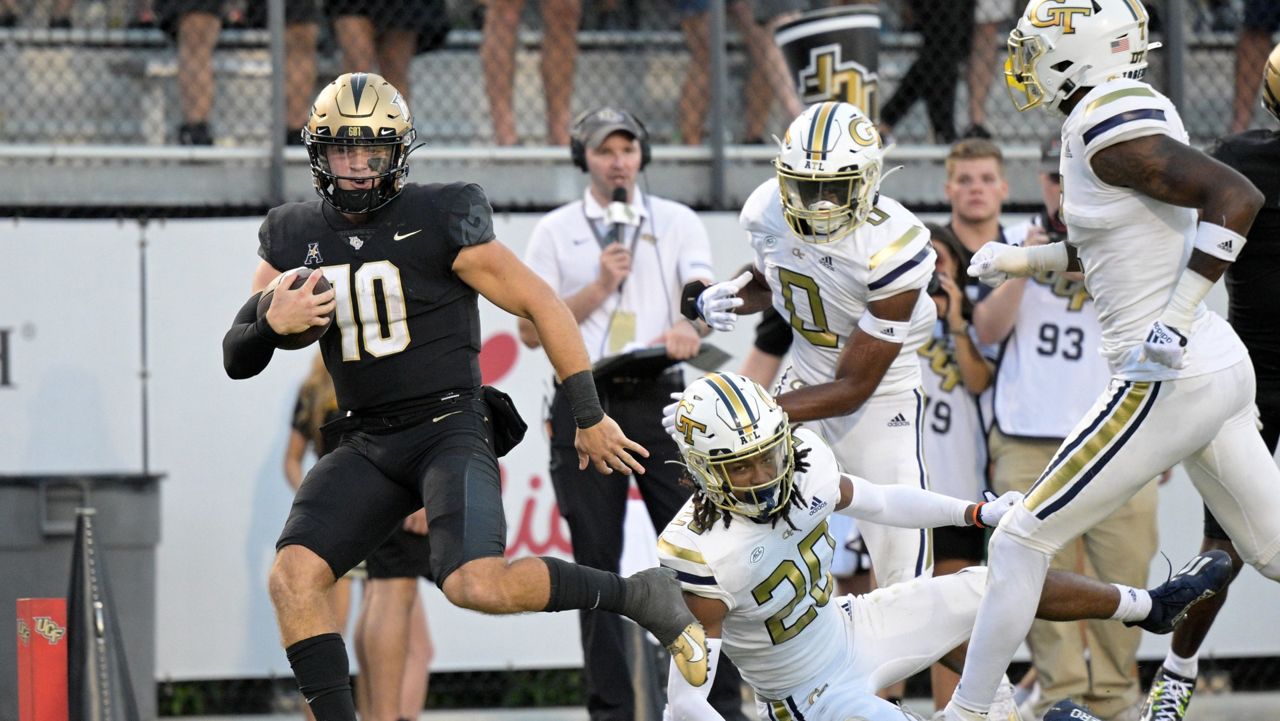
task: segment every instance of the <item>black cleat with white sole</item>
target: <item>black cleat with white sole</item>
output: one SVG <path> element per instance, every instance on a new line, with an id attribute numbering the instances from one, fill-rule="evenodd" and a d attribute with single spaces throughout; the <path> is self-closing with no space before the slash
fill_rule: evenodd
<path id="1" fill-rule="evenodd" d="M 707 682 L 708 663 L 704 630 L 685 603 L 675 570 L 658 567 L 643 570 L 626 578 L 626 592 L 623 614 L 652 633 L 670 652 L 679 671 L 692 686 L 701 686 Z"/>
<path id="2" fill-rule="evenodd" d="M 1180 571 L 1158 587 L 1149 590 L 1152 606 L 1149 615 L 1141 621 L 1125 622 L 1125 626 L 1138 626 L 1151 633 L 1164 634 L 1171 633 L 1196 603 L 1211 597 L 1227 586 L 1231 578 L 1231 557 L 1223 550 L 1212 550 L 1193 557 Z"/>

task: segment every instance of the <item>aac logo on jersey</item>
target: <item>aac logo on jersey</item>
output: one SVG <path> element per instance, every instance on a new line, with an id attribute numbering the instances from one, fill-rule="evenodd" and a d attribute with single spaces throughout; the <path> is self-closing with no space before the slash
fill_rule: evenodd
<path id="1" fill-rule="evenodd" d="M 1028 16 L 1035 27 L 1050 27 L 1061 26 L 1064 34 L 1075 34 L 1074 19 L 1076 15 L 1087 16 L 1094 14 L 1092 6 L 1066 6 L 1065 4 L 1073 0 L 1038 0 L 1034 7 L 1028 10 Z"/>

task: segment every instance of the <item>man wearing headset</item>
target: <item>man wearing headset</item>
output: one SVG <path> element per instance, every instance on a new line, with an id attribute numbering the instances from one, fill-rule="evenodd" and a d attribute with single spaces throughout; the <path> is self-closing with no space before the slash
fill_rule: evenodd
<path id="1" fill-rule="evenodd" d="M 571 128 L 571 160 L 590 177 L 582 198 L 550 211 L 535 227 L 523 260 L 563 298 L 578 322 L 592 362 L 640 349 L 665 346 L 667 358 L 684 361 L 697 354 L 707 326 L 684 319 L 679 312 L 679 294 L 686 283 L 714 278 L 707 232 L 695 213 L 685 205 L 641 192 L 636 181 L 650 157 L 647 131 L 633 113 L 605 106 L 580 115 Z M 579 471 L 573 448 L 573 419 L 567 398 L 558 388 L 550 409 L 551 475 L 560 510 L 568 522 L 577 563 L 600 569 L 618 569 L 623 548 L 623 525 L 631 477 Z M 597 374 L 596 383 L 604 407 L 630 437 L 650 450 L 643 474 L 635 478 L 656 532 L 664 528 L 689 497 L 692 489 L 680 484 L 679 450 L 659 424 L 670 394 L 685 387 L 677 363 L 662 372 Z M 587 609 L 580 614 L 589 715 L 592 721 L 633 721 L 634 697 L 625 661 L 624 627 L 618 615 Z M 736 671 L 712 693 L 712 701 L 727 719 L 743 718 Z M 541 345 L 532 324 L 521 320 L 520 339 L 531 349 Z"/>

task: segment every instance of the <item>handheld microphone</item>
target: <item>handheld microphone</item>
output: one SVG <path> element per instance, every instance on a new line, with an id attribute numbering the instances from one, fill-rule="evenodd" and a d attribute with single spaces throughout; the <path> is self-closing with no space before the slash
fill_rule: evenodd
<path id="1" fill-rule="evenodd" d="M 638 219 L 627 202 L 628 191 L 622 187 L 617 187 L 612 191 L 611 202 L 605 207 L 605 219 L 611 226 L 605 241 L 605 246 L 623 241 L 623 227 L 627 225 L 638 225 Z"/>

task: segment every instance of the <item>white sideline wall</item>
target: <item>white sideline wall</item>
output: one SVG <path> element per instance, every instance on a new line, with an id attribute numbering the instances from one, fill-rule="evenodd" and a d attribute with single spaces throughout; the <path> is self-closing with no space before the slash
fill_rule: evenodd
<path id="1" fill-rule="evenodd" d="M 258 218 L 155 221 L 23 220 L 0 224 L 0 248 L 11 269 L 0 288 L 0 353 L 0 466 L 0 473 L 151 472 L 166 474 L 162 486 L 162 539 L 158 551 L 157 677 L 163 679 L 256 677 L 288 674 L 264 583 L 290 497 L 281 468 L 293 399 L 314 351 L 278 352 L 266 372 L 249 381 L 233 382 L 221 370 L 221 337 L 247 295 L 256 257 Z M 505 372 L 491 380 L 512 395 L 531 428 L 526 440 L 502 461 L 511 554 L 568 556 L 567 530 L 559 517 L 547 474 L 546 438 L 541 423 L 550 387 L 550 368 L 541 351 L 529 351 L 515 341 L 515 319 L 482 302 L 486 365 Z M 439 592 L 424 585 L 439 671 L 566 667 L 582 664 L 575 613 L 492 618 L 450 607 Z M 1279 590 L 1248 569 L 1237 583 L 1205 647 L 1205 656 L 1280 656 L 1280 636 L 1256 630 L 1280 626 Z M 1161 549 L 1178 565 L 1197 550 L 1201 535 L 1201 502 L 1181 469 L 1160 492 Z M 704 213 L 720 279 L 749 261 L 749 249 L 732 213 Z M 641 503 L 631 504 L 627 571 L 652 563 L 652 533 Z M 538 214 L 501 214 L 496 217 L 498 237 L 520 255 Z M 732 369 L 750 345 L 754 324 L 746 321 L 732 334 L 716 334 L 710 340 L 733 353 Z M 143 462 L 143 308 L 146 312 L 147 468 Z M 1143 658 L 1163 658 L 1168 640 L 1147 635 L 1140 652 Z M 1225 295 L 1219 283 L 1210 304 L 1225 313 Z M 1152 579 L 1166 574 L 1160 557 L 1153 564 Z"/>

